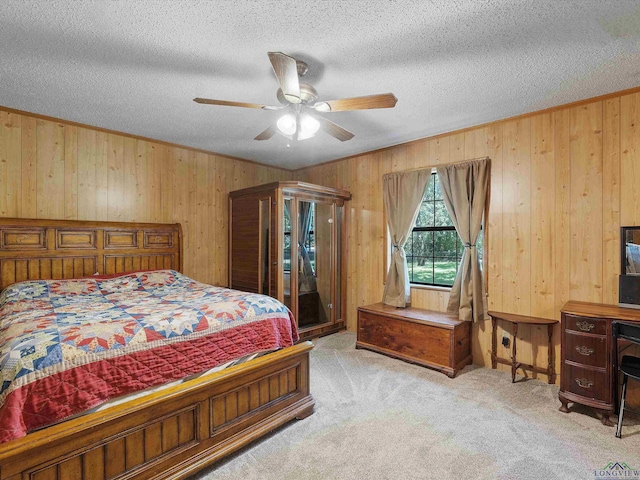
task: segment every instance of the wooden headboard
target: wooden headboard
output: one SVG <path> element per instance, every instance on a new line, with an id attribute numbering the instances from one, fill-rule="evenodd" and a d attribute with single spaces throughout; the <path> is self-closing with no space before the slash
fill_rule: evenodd
<path id="1" fill-rule="evenodd" d="M 97 274 L 110 274 L 149 269 L 173 269 L 182 272 L 182 230 L 180 224 L 138 223 L 0 218 L 0 290 L 16 282 L 27 280 L 76 278 Z"/>

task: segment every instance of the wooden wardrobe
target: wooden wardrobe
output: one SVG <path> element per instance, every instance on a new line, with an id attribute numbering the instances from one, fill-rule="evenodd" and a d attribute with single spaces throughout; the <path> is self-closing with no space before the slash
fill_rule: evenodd
<path id="1" fill-rule="evenodd" d="M 301 339 L 306 339 L 335 332 L 346 327 L 346 253 L 345 202 L 352 197 L 347 191 L 296 181 L 282 181 L 230 192 L 229 265 L 229 288 L 269 295 L 285 303 L 292 311 L 298 323 Z"/>

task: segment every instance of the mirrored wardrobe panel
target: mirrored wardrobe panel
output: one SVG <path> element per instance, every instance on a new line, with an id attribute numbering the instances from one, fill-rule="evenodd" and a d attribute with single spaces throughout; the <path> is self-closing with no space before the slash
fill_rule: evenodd
<path id="1" fill-rule="evenodd" d="M 346 258 L 345 251 L 344 202 L 350 199 L 350 194 L 345 191 L 299 182 L 280 182 L 236 191 L 230 193 L 230 287 L 244 290 L 253 285 L 251 279 L 257 275 L 256 287 L 253 291 L 273 296 L 287 305 L 295 316 L 302 340 L 331 333 L 346 327 L 346 320 L 343 315 L 346 298 L 343 274 Z M 251 231 L 250 224 L 256 225 L 256 234 Z"/>
<path id="2" fill-rule="evenodd" d="M 333 211 L 333 204 L 298 200 L 298 259 L 297 263 L 298 309 L 298 322 L 300 327 L 306 327 L 324 324 L 332 322 L 332 279 L 333 275 L 332 264 L 333 247 L 332 242 Z"/>

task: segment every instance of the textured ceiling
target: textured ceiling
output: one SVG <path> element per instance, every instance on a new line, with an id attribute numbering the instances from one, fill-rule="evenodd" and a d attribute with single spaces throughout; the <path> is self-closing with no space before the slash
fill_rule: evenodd
<path id="1" fill-rule="evenodd" d="M 121 1 L 3 0 L 0 4 L 0 105 L 289 168 L 301 167 L 640 85 L 640 2 L 636 0 L 469 0 L 327 1 L 225 0 L 211 1 L 129 0 Z M 276 105 L 277 85 L 266 52 L 281 51 L 308 62 L 309 72 L 304 79 L 318 90 L 321 100 L 393 92 L 399 100 L 394 109 L 321 114 L 356 134 L 354 139 L 343 143 L 321 132 L 313 139 L 290 143 L 279 135 L 261 143 L 252 139 L 276 120 L 279 112 L 194 104 L 193 97 L 202 97 Z"/>

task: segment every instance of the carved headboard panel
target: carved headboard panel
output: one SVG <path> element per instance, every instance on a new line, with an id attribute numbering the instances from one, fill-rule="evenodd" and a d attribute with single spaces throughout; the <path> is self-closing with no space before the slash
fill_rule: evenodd
<path id="1" fill-rule="evenodd" d="M 182 271 L 182 232 L 180 224 L 136 223 L 0 218 L 0 290 L 16 282 L 27 280 L 76 278 L 96 274 L 112 274 L 138 270 L 167 268 Z"/>

